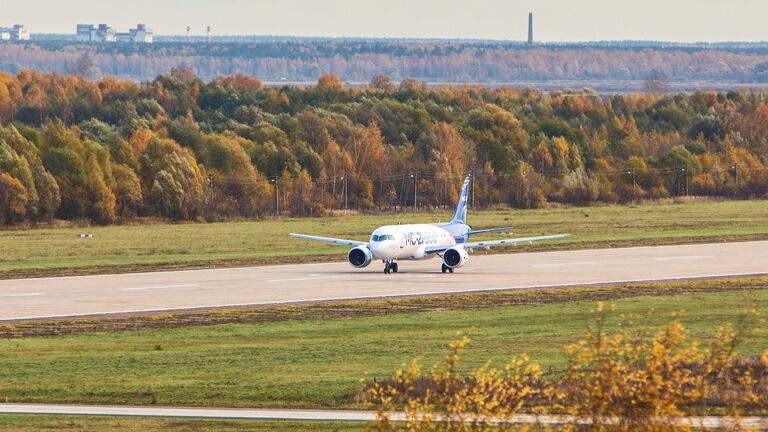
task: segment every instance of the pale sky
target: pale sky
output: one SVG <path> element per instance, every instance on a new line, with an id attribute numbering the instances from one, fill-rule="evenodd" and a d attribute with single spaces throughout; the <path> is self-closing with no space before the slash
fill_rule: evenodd
<path id="1" fill-rule="evenodd" d="M 206 0 L 0 0 L 0 26 L 23 23 L 34 33 L 74 33 L 77 23 L 108 23 L 119 31 L 124 31 L 141 21 L 161 35 L 184 34 L 187 25 L 191 25 L 193 34 L 204 35 L 206 25 L 212 25 L 213 34 L 239 35 L 287 35 L 294 36 L 460 38 L 524 40 L 527 34 L 527 12 L 533 12 L 535 19 L 535 38 L 539 41 L 654 40 L 687 42 L 706 41 L 768 41 L 768 0 L 512 0 L 390 0 L 386 2 L 369 0 Z"/>

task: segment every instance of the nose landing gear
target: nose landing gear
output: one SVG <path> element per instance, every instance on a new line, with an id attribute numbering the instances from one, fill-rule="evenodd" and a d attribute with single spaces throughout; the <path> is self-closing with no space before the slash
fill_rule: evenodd
<path id="1" fill-rule="evenodd" d="M 385 274 L 396 273 L 398 272 L 398 264 L 395 262 L 393 262 L 385 260 L 384 263 L 385 264 L 384 271 Z"/>
<path id="2" fill-rule="evenodd" d="M 446 273 L 446 272 L 450 273 L 454 273 L 454 269 L 444 264 L 443 263 L 441 269 L 442 273 Z"/>

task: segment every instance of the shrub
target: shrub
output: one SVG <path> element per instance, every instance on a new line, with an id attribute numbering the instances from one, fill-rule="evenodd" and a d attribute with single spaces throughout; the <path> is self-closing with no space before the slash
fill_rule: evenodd
<path id="1" fill-rule="evenodd" d="M 641 327 L 631 331 L 625 328 L 612 332 L 606 331 L 606 323 L 612 312 L 599 303 L 594 320 L 583 337 L 564 349 L 569 364 L 562 374 L 543 374 L 539 365 L 524 355 L 514 358 L 501 370 L 486 365 L 463 376 L 456 371 L 461 353 L 470 340 L 465 336 L 451 343 L 450 352 L 441 367 L 426 375 L 422 374 L 419 358 L 414 360 L 408 368 L 397 371 L 392 379 L 368 384 L 364 391 L 364 398 L 378 409 L 375 431 L 472 431 L 508 429 L 514 416 L 520 412 L 566 414 L 562 418 L 568 428 L 588 426 L 591 430 L 650 431 L 691 430 L 685 417 L 714 407 L 737 418 L 744 409 L 768 410 L 768 351 L 759 359 L 740 359 L 736 349 L 738 344 L 755 331 L 762 322 L 753 315 L 746 316 L 735 328 L 730 325 L 721 326 L 706 346 L 692 337 L 678 319 L 657 330 Z M 403 410 L 403 421 L 393 421 L 398 410 Z"/>

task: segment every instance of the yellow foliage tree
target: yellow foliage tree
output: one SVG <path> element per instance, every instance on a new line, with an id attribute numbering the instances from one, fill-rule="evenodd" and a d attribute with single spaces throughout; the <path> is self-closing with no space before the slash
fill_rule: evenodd
<path id="1" fill-rule="evenodd" d="M 754 372 L 768 367 L 768 351 L 759 360 L 749 363 L 739 359 L 736 346 L 764 323 L 753 312 L 746 315 L 736 328 L 726 325 L 719 328 L 708 347 L 693 339 L 678 319 L 655 331 L 641 326 L 632 331 L 622 327 L 618 331 L 608 332 L 606 324 L 613 309 L 599 302 L 593 322 L 582 339 L 564 348 L 569 363 L 563 374 L 544 375 L 539 365 L 524 355 L 515 357 L 501 371 L 487 364 L 464 375 L 458 372 L 459 357 L 469 341 L 466 335 L 451 343 L 449 353 L 441 367 L 424 376 L 418 357 L 406 368 L 397 371 L 391 380 L 368 382 L 365 392 L 366 400 L 377 408 L 377 421 L 372 429 L 381 432 L 471 431 L 510 430 L 520 420 L 519 413 L 552 414 L 566 430 L 586 429 L 600 431 L 691 431 L 693 424 L 687 417 L 710 402 L 737 419 L 743 407 L 754 405 L 768 396 L 760 392 Z"/>

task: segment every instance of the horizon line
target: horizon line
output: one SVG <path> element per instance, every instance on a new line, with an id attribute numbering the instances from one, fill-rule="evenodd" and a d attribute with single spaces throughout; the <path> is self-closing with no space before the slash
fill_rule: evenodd
<path id="1" fill-rule="evenodd" d="M 531 45 L 524 39 L 507 39 L 464 37 L 451 38 L 447 37 L 390 36 L 348 36 L 295 35 L 261 34 L 219 34 L 210 36 L 214 40 L 224 38 L 255 38 L 325 40 L 365 40 L 388 41 L 413 41 L 478 42 L 517 43 L 525 45 Z M 598 40 L 554 40 L 534 41 L 533 45 L 599 44 L 604 43 L 636 43 L 659 44 L 690 45 L 744 44 L 768 44 L 768 39 L 762 40 L 718 40 L 708 41 L 704 40 L 694 41 L 661 40 L 651 39 L 600 39 Z M 63 37 L 76 37 L 75 33 L 48 33 L 39 32 L 30 34 L 34 39 L 20 42 L 35 42 L 34 36 Z M 154 37 L 165 38 L 186 38 L 187 34 L 166 34 L 154 33 Z M 193 34 L 188 37 L 195 39 L 208 39 L 206 34 Z"/>

